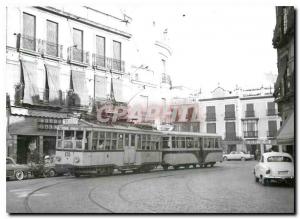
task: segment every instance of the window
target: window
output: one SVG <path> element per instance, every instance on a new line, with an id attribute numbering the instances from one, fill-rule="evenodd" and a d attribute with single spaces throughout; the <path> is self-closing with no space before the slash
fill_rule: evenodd
<path id="1" fill-rule="evenodd" d="M 214 148 L 214 139 L 212 138 L 205 138 L 204 141 L 204 148 Z"/>
<path id="2" fill-rule="evenodd" d="M 235 119 L 235 105 L 233 104 L 229 104 L 231 105 L 225 105 L 225 119 Z"/>
<path id="3" fill-rule="evenodd" d="M 235 126 L 235 122 L 226 122 L 225 127 L 225 134 L 226 139 L 231 140 L 235 140 L 236 136 Z"/>
<path id="4" fill-rule="evenodd" d="M 112 133 L 110 132 L 106 132 L 105 135 L 105 148 L 106 150 L 110 150 L 111 148 L 111 141 Z"/>
<path id="5" fill-rule="evenodd" d="M 247 104 L 246 107 L 246 117 L 254 117 L 255 116 L 254 113 L 254 106 L 251 102 L 251 104 Z"/>
<path id="6" fill-rule="evenodd" d="M 84 31 L 73 28 L 73 41 L 74 45 L 73 50 L 73 58 L 74 60 L 79 62 L 83 62 L 83 32 Z"/>
<path id="7" fill-rule="evenodd" d="M 275 102 L 268 102 L 267 105 L 267 109 L 268 107 L 267 111 L 267 115 L 270 116 L 275 115 L 276 114 L 275 109 Z"/>
<path id="8" fill-rule="evenodd" d="M 82 140 L 83 138 L 83 131 L 76 131 L 76 140 Z"/>
<path id="9" fill-rule="evenodd" d="M 124 134 L 120 134 L 119 132 L 118 137 L 118 148 L 121 149 L 123 148 L 124 140 Z"/>
<path id="10" fill-rule="evenodd" d="M 113 41 L 113 66 L 112 66 L 114 70 L 122 71 L 121 70 L 121 43 L 117 41 Z"/>
<path id="11" fill-rule="evenodd" d="M 96 65 L 98 66 L 105 67 L 105 38 L 100 36 L 96 36 Z"/>
<path id="12" fill-rule="evenodd" d="M 25 13 L 23 13 L 23 35 L 22 40 L 23 38 L 23 43 L 22 45 L 24 49 L 26 49 L 34 51 L 36 50 L 36 20 L 35 16 Z"/>
<path id="13" fill-rule="evenodd" d="M 206 121 L 214 121 L 216 120 L 215 107 L 216 106 L 207 106 L 206 109 Z"/>
<path id="14" fill-rule="evenodd" d="M 134 134 L 131 134 L 131 147 L 135 147 L 135 139 L 136 139 Z"/>
<path id="15" fill-rule="evenodd" d="M 207 123 L 207 133 L 216 133 L 216 123 Z"/>
<path id="16" fill-rule="evenodd" d="M 115 150 L 117 148 L 117 144 L 118 134 L 114 132 L 112 133 L 111 148 L 113 150 Z"/>
<path id="17" fill-rule="evenodd" d="M 99 132 L 98 135 L 98 141 L 97 150 L 104 150 L 105 148 L 105 132 Z"/>
<path id="18" fill-rule="evenodd" d="M 49 20 L 47 20 L 47 38 L 46 51 L 47 55 L 58 56 L 58 24 Z"/>
<path id="19" fill-rule="evenodd" d="M 257 126 L 257 120 L 246 120 L 245 122 L 244 120 L 243 127 L 244 133 L 244 137 L 248 137 L 251 138 L 256 137 L 254 138 L 258 137 Z"/>
<path id="20" fill-rule="evenodd" d="M 292 162 L 292 159 L 288 157 L 282 156 L 271 156 L 267 158 L 267 162 Z"/>
<path id="21" fill-rule="evenodd" d="M 277 121 L 275 120 L 271 120 L 269 121 L 268 122 L 268 137 L 275 137 L 277 132 Z"/>
<path id="22" fill-rule="evenodd" d="M 141 136 L 142 135 L 136 135 L 136 140 L 137 138 L 136 142 L 137 140 L 137 149 L 142 149 Z"/>
<path id="23" fill-rule="evenodd" d="M 65 140 L 69 140 L 73 139 L 75 135 L 74 136 L 74 131 L 72 131 L 66 130 L 64 134 L 64 138 Z"/>

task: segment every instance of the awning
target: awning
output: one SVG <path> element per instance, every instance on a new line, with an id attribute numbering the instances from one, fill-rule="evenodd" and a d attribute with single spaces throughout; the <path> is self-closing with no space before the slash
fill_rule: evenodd
<path id="1" fill-rule="evenodd" d="M 71 117 L 66 113 L 56 112 L 45 111 L 41 110 L 35 110 L 23 108 L 13 107 L 11 107 L 11 115 L 22 116 L 39 117 L 49 118 L 62 119 Z"/>
<path id="2" fill-rule="evenodd" d="M 96 74 L 95 79 L 95 96 L 96 100 L 102 100 L 107 98 L 107 78 L 105 77 L 97 76 Z"/>
<path id="3" fill-rule="evenodd" d="M 282 125 L 282 126 L 278 132 L 277 139 L 277 143 L 280 145 L 294 145 L 295 141 L 294 136 L 294 112 L 292 112 L 284 122 Z"/>
<path id="4" fill-rule="evenodd" d="M 81 106 L 87 106 L 89 102 L 88 97 L 88 92 L 86 83 L 85 78 L 85 73 L 83 72 L 71 70 L 71 74 L 73 85 L 74 93 L 76 94 L 75 103 L 76 105 Z"/>
<path id="5" fill-rule="evenodd" d="M 36 64 L 31 62 L 26 62 L 28 61 L 21 60 L 22 70 L 24 81 L 25 86 L 24 89 L 24 94 L 23 103 L 31 104 L 36 103 L 39 101 L 39 92 L 36 79 L 37 79 L 37 71 Z"/>
<path id="6" fill-rule="evenodd" d="M 45 65 L 46 70 L 46 74 L 49 88 L 49 103 L 56 105 L 60 105 L 60 93 L 59 95 L 60 87 L 59 72 L 59 68 L 55 66 L 47 65 Z"/>

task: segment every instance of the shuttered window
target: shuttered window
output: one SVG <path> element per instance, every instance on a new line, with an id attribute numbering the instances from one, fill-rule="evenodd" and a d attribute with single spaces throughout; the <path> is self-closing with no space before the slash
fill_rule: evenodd
<path id="1" fill-rule="evenodd" d="M 268 121 L 268 128 L 269 134 L 268 132 L 268 137 L 275 137 L 277 132 L 277 121 L 275 120 L 270 120 L 272 121 Z"/>
<path id="2" fill-rule="evenodd" d="M 235 124 L 235 122 L 226 122 L 225 128 L 226 138 L 228 139 L 232 139 L 236 137 Z"/>
<path id="3" fill-rule="evenodd" d="M 207 123 L 207 133 L 216 133 L 216 123 Z"/>
<path id="4" fill-rule="evenodd" d="M 52 21 L 48 20 L 47 21 L 47 41 L 46 50 L 48 55 L 56 56 L 57 58 L 58 54 L 58 24 Z"/>
<path id="5" fill-rule="evenodd" d="M 229 104 L 231 105 L 225 105 L 225 118 L 228 119 L 234 119 L 235 117 L 235 105 L 233 104 Z"/>
<path id="6" fill-rule="evenodd" d="M 83 31 L 74 28 L 73 31 L 73 41 L 74 45 L 73 52 L 73 59 L 76 61 L 83 62 Z"/>
<path id="7" fill-rule="evenodd" d="M 121 43 L 117 41 L 113 41 L 113 69 L 116 70 L 121 71 Z"/>
<path id="8" fill-rule="evenodd" d="M 214 121 L 216 120 L 215 107 L 216 106 L 207 106 L 206 109 L 206 120 L 209 121 Z"/>
<path id="9" fill-rule="evenodd" d="M 96 36 L 96 65 L 98 66 L 105 67 L 105 38 L 100 36 Z"/>
<path id="10" fill-rule="evenodd" d="M 247 104 L 246 107 L 246 117 L 254 117 L 254 105 L 252 104 Z"/>
<path id="11" fill-rule="evenodd" d="M 22 45 L 24 49 L 26 49 L 34 51 L 36 50 L 36 38 L 35 40 L 36 32 L 36 20 L 35 16 L 25 13 L 23 13 L 23 35 L 22 39 L 23 44 Z"/>

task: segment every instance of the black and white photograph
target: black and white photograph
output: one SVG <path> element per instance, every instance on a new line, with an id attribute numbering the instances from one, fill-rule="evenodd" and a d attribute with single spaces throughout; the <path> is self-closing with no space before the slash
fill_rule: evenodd
<path id="1" fill-rule="evenodd" d="M 102 1 L 55 1 L 51 2 L 33 1 L 2 4 L 3 9 L 1 26 L 3 55 L 1 60 L 3 108 L 2 159 L 6 156 L 6 182 L 3 177 L 4 210 L 6 215 L 59 214 L 268 214 L 296 214 L 296 111 L 296 41 L 297 7 L 295 1 L 260 1 L 214 0 L 210 1 L 182 0 L 125 0 Z"/>

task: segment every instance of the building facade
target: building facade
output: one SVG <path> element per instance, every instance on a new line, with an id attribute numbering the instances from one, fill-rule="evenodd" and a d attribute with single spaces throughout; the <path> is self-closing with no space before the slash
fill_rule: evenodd
<path id="1" fill-rule="evenodd" d="M 6 12 L 7 20 L 6 47 L 7 136 L 7 155 L 15 158 L 18 163 L 26 163 L 29 151 L 36 150 L 41 154 L 47 154 L 51 155 L 55 153 L 56 133 L 56 126 L 62 123 L 63 119 L 75 117 L 81 118 L 93 113 L 96 107 L 112 100 L 125 105 L 129 105 L 135 102 L 143 105 L 146 109 L 151 102 L 166 103 L 171 80 L 166 71 L 166 63 L 171 53 L 170 48 L 161 40 L 153 39 L 153 45 L 156 57 L 155 61 L 160 63 L 160 69 L 145 67 L 148 63 L 138 63 L 131 60 L 132 54 L 131 34 L 128 29 L 133 19 L 125 14 L 118 16 L 108 14 L 89 7 L 64 7 L 60 8 L 48 7 L 7 7 Z M 153 101 L 150 96 L 154 96 L 154 90 L 158 95 Z"/>
<path id="2" fill-rule="evenodd" d="M 277 106 L 274 101 L 271 88 L 264 88 L 245 90 L 239 88 L 231 92 L 227 91 L 219 86 L 212 93 L 212 98 L 202 98 L 198 100 L 199 104 L 200 130 L 201 132 L 216 133 L 222 136 L 223 140 L 223 147 L 225 152 L 239 151 L 249 152 L 254 155 L 256 150 L 262 152 L 270 149 L 275 150 L 279 150 L 275 139 L 277 131 L 280 126 L 280 119 L 277 114 Z"/>
<path id="3" fill-rule="evenodd" d="M 295 155 L 294 148 L 295 144 L 294 123 L 295 117 L 294 113 L 295 105 L 295 61 L 295 12 L 294 7 L 290 6 L 277 6 L 276 9 L 276 24 L 273 37 L 273 46 L 277 51 L 277 58 L 278 76 L 275 85 L 275 92 L 274 90 L 275 101 L 278 105 L 279 114 L 282 119 L 283 123 L 281 128 L 278 133 L 277 138 L 277 142 L 281 146 L 283 150 Z"/>

